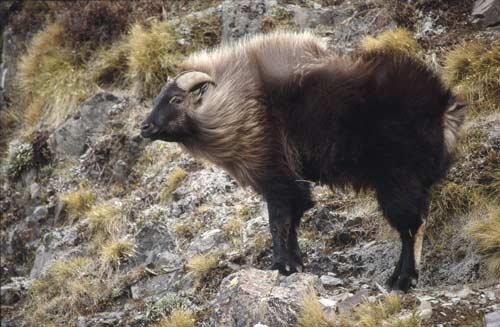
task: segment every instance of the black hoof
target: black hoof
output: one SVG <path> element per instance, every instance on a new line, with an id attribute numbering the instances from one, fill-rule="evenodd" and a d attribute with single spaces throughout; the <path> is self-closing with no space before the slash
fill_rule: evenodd
<path id="1" fill-rule="evenodd" d="M 406 293 L 407 292 L 412 288 L 416 287 L 418 279 L 418 276 L 414 276 L 407 274 L 401 274 L 396 276 L 392 276 L 388 279 L 387 284 L 391 290 L 398 290 L 402 291 Z"/>
<path id="2" fill-rule="evenodd" d="M 293 263 L 295 262 L 288 263 L 276 262 L 271 266 L 271 270 L 278 270 L 280 274 L 287 276 L 297 272 L 302 272 L 303 270 L 303 265 L 300 263 Z"/>

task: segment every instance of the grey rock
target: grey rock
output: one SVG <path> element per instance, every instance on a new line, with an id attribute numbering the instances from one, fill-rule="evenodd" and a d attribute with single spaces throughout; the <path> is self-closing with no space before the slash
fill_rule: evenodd
<path id="1" fill-rule="evenodd" d="M 214 252 L 222 252 L 230 248 L 230 244 L 226 240 L 226 235 L 222 230 L 218 229 L 214 229 L 206 232 L 197 237 L 192 241 L 187 250 L 187 255 L 191 256 L 203 253 Z"/>
<path id="2" fill-rule="evenodd" d="M 484 320 L 484 326 L 487 327 L 500 327 L 500 311 L 495 311 L 497 312 L 492 312 L 485 315 Z"/>
<path id="3" fill-rule="evenodd" d="M 486 297 L 489 299 L 487 300 L 494 301 L 496 300 L 496 297 L 495 292 L 494 292 L 490 290 L 491 291 L 487 291 L 486 293 Z"/>
<path id="4" fill-rule="evenodd" d="M 35 222 L 37 223 L 42 221 L 46 219 L 47 218 L 49 213 L 48 208 L 46 205 L 42 205 L 44 206 L 39 206 L 35 207 L 35 208 L 32 215 L 31 214 L 30 220 L 31 222 Z"/>
<path id="5" fill-rule="evenodd" d="M 417 309 L 417 311 L 419 315 L 422 320 L 427 320 L 431 318 L 433 310 L 432 309 L 432 305 L 429 301 L 421 300 L 419 301 L 421 302 Z"/>
<path id="6" fill-rule="evenodd" d="M 339 302 L 337 306 L 340 313 L 343 313 L 351 311 L 352 309 L 364 300 L 368 298 L 369 292 L 368 290 L 364 289 L 362 289 L 353 295 L 346 298 L 340 302 Z"/>
<path id="7" fill-rule="evenodd" d="M 473 22 L 477 23 L 484 27 L 495 26 L 500 24 L 500 0 L 476 0 L 473 7 L 472 14 Z"/>
<path id="8" fill-rule="evenodd" d="M 386 8 L 376 6 L 374 7 L 367 6 L 357 7 L 353 1 L 344 1 L 341 5 L 337 6 L 329 12 L 327 10 L 323 15 L 323 23 L 317 27 L 317 33 L 324 36 L 330 48 L 341 53 L 348 53 L 353 52 L 359 40 L 367 34 L 371 34 L 375 35 L 386 29 L 395 28 L 397 24 L 393 21 Z M 328 20 L 329 24 L 325 24 L 324 20 Z"/>
<path id="9" fill-rule="evenodd" d="M 213 305 L 213 312 L 212 319 L 215 326 L 242 326 L 253 326 L 258 323 L 276 327 L 294 325 L 297 321 L 297 315 L 300 308 L 300 302 L 304 295 L 311 290 L 323 291 L 317 276 L 305 273 L 297 273 L 287 277 L 280 276 L 277 271 L 264 271 L 251 268 L 237 272 L 226 277 L 222 282 L 218 293 Z"/>
<path id="10" fill-rule="evenodd" d="M 19 51 L 21 48 L 19 37 L 14 34 L 12 28 L 7 28 L 3 33 L 3 38 L 2 53 L 0 71 L 0 89 L 2 93 L 2 96 L 8 99 L 12 97 L 14 90 L 14 81 L 16 73 L 17 58 Z"/>
<path id="11" fill-rule="evenodd" d="M 262 19 L 271 6 L 276 5 L 276 0 L 258 0 L 254 1 L 250 0 L 238 0 L 240 1 L 225 0 L 222 4 L 222 23 L 223 27 L 222 32 L 222 39 L 224 42 L 238 39 L 247 34 L 254 34 L 260 31 Z"/>
<path id="12" fill-rule="evenodd" d="M 290 5 L 286 7 L 293 15 L 293 23 L 294 23 L 301 28 L 305 29 L 308 28 L 314 28 L 321 25 L 333 26 L 335 21 L 335 15 L 333 9 L 325 8 L 307 8 L 296 5 Z"/>
<path id="13" fill-rule="evenodd" d="M 143 280 L 131 287 L 132 298 L 137 300 L 138 299 L 142 299 L 154 296 L 159 297 L 169 292 L 170 290 L 169 286 L 173 279 L 173 275 L 167 274 L 163 275 L 154 276 L 146 280 Z"/>
<path id="14" fill-rule="evenodd" d="M 64 202 L 57 202 L 56 206 L 55 204 L 54 215 L 54 224 L 56 225 L 64 220 L 66 213 L 65 208 L 66 206 Z"/>
<path id="15" fill-rule="evenodd" d="M 99 313 L 91 317 L 79 317 L 77 321 L 77 327 L 94 327 L 117 326 L 123 326 L 122 321 L 124 317 L 125 313 L 118 311 L 116 312 L 105 312 Z"/>
<path id="16" fill-rule="evenodd" d="M 5 305 L 12 305 L 18 301 L 26 295 L 30 285 L 31 281 L 25 278 L 21 277 L 12 278 L 12 282 L 1 286 L 0 289 L 0 304 Z"/>
<path id="17" fill-rule="evenodd" d="M 246 222 L 245 227 L 242 234 L 242 239 L 244 244 L 249 244 L 250 240 L 254 239 L 256 235 L 264 233 L 269 233 L 269 227 L 268 218 L 262 215 L 251 219 Z"/>
<path id="18" fill-rule="evenodd" d="M 380 284 L 383 285 L 392 272 L 399 255 L 400 247 L 392 241 L 382 241 L 378 242 L 370 242 L 363 246 L 358 246 L 354 248 L 346 255 L 335 260 L 340 261 L 339 269 L 346 265 L 345 269 L 348 269 L 361 272 L 363 276 L 371 278 Z M 352 265 L 347 265 L 341 262 L 346 260 L 352 262 Z"/>
<path id="19" fill-rule="evenodd" d="M 180 266 L 181 262 L 180 256 L 173 253 L 169 251 L 163 251 L 165 252 L 158 253 L 156 257 L 156 261 L 155 266 L 159 267 L 160 268 L 172 269 L 172 268 Z"/>
<path id="20" fill-rule="evenodd" d="M 465 285 L 465 286 L 458 288 L 453 288 L 452 290 L 448 291 L 444 294 L 446 297 L 450 298 L 455 301 L 466 298 L 467 297 L 473 293 L 471 292 L 473 292 L 469 286 Z"/>
<path id="21" fill-rule="evenodd" d="M 37 183 L 32 183 L 30 186 L 30 195 L 31 199 L 39 199 L 41 196 L 41 188 L 39 184 Z"/>
<path id="22" fill-rule="evenodd" d="M 135 237 L 137 246 L 136 249 L 136 254 L 134 264 L 155 265 L 159 254 L 165 251 L 175 252 L 175 246 L 174 239 L 165 225 L 160 223 L 154 223 L 147 224 L 139 230 Z"/>
<path id="23" fill-rule="evenodd" d="M 155 276 L 140 281 L 131 287 L 132 299 L 150 299 L 157 300 L 169 293 L 180 293 L 188 295 L 188 294 L 193 295 L 195 292 L 195 278 L 193 273 L 185 273 L 181 268 L 168 273 Z"/>
<path id="24" fill-rule="evenodd" d="M 335 315 L 338 301 L 332 299 L 326 298 L 319 298 L 318 302 L 319 302 L 322 308 L 326 315 L 332 317 Z"/>
<path id="25" fill-rule="evenodd" d="M 320 277 L 321 282 L 324 286 L 329 287 L 336 286 L 340 286 L 344 285 L 344 281 L 342 279 L 332 276 L 326 275 L 324 275 Z"/>
<path id="26" fill-rule="evenodd" d="M 59 126 L 49 138 L 48 142 L 51 150 L 54 154 L 56 158 L 71 156 L 79 156 L 84 153 L 89 143 L 93 143 L 98 138 L 106 133 L 106 123 L 110 117 L 114 105 L 118 104 L 121 100 L 112 94 L 104 92 L 100 92 L 83 102 L 79 107 L 76 114 L 67 120 L 60 126 Z"/>
<path id="27" fill-rule="evenodd" d="M 81 250 L 79 246 L 80 240 L 78 231 L 79 225 L 62 228 L 56 228 L 43 236 L 42 244 L 37 248 L 32 268 L 31 267 L 30 278 L 38 278 L 48 267 L 54 260 L 71 258 L 80 254 Z"/>

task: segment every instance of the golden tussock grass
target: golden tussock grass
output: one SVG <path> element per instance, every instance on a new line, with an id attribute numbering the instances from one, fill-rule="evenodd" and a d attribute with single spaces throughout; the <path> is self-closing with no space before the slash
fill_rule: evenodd
<path id="1" fill-rule="evenodd" d="M 112 240 L 107 242 L 101 247 L 100 254 L 100 261 L 103 268 L 118 266 L 121 262 L 123 260 L 132 256 L 134 252 L 134 244 L 132 241 L 124 239 L 125 240 Z"/>
<path id="2" fill-rule="evenodd" d="M 195 327 L 195 320 L 191 312 L 181 309 L 177 309 L 172 311 L 170 315 L 162 320 L 158 323 L 153 325 L 153 327 Z"/>
<path id="3" fill-rule="evenodd" d="M 484 193 L 488 195 L 492 202 L 500 203 L 500 157 L 495 153 L 491 152 L 490 154 L 491 156 L 488 161 L 495 165 L 484 173 L 481 179 L 482 184 L 481 187 Z"/>
<path id="4" fill-rule="evenodd" d="M 467 128 L 462 133 L 458 141 L 455 162 L 456 168 L 451 170 L 448 179 L 433 187 L 431 194 L 431 203 L 426 234 L 436 243 L 446 245 L 448 237 L 456 234 L 457 229 L 461 231 L 463 224 L 467 223 L 473 213 L 479 210 L 496 205 L 500 205 L 500 164 L 500 159 L 497 153 L 491 147 L 488 135 L 484 130 L 473 128 Z M 477 168 L 479 163 L 482 169 Z"/>
<path id="5" fill-rule="evenodd" d="M 485 205 L 490 201 L 488 196 L 482 192 L 481 186 L 476 183 L 458 183 L 451 181 L 446 181 L 441 184 L 437 185 L 432 189 L 431 196 L 431 201 L 426 230 L 426 235 L 433 241 L 435 246 L 439 244 L 447 246 L 448 242 L 448 237 L 454 235 L 456 231 L 467 219 L 467 215 L 472 211 Z"/>
<path id="6" fill-rule="evenodd" d="M 75 109 L 79 102 L 87 97 L 96 89 L 94 84 L 90 82 L 85 67 L 79 63 L 74 52 L 62 46 L 63 36 L 61 27 L 56 24 L 51 24 L 35 35 L 28 46 L 27 51 L 19 60 L 16 81 L 18 92 L 18 98 L 22 100 L 26 108 L 24 112 L 26 125 L 32 129 L 41 119 L 48 125 L 54 127 L 58 125 Z"/>
<path id="7" fill-rule="evenodd" d="M 402 28 L 396 28 L 398 29 L 386 31 L 375 37 L 369 36 L 362 39 L 360 45 L 362 50 L 369 52 L 374 51 L 378 52 L 397 53 L 403 53 L 417 58 L 421 50 L 417 42 L 413 39 L 408 31 Z"/>
<path id="8" fill-rule="evenodd" d="M 187 263 L 186 262 L 186 267 L 188 271 L 192 271 L 196 277 L 200 279 L 207 275 L 211 271 L 216 268 L 219 262 L 219 255 L 212 253 L 202 254 L 196 255 L 189 259 Z"/>
<path id="9" fill-rule="evenodd" d="M 259 254 L 262 253 L 271 248 L 272 244 L 272 240 L 270 235 L 267 234 L 269 233 L 257 233 L 252 240 L 252 244 L 251 245 L 255 254 Z"/>
<path id="10" fill-rule="evenodd" d="M 386 320 L 393 320 L 393 316 L 397 314 L 401 311 L 401 304 L 398 296 L 391 295 L 386 297 L 383 301 L 379 301 L 372 303 L 365 302 L 354 309 L 351 315 L 347 315 L 341 318 L 346 321 L 348 327 L 350 323 L 358 326 L 369 327 L 384 326 L 388 325 Z"/>
<path id="11" fill-rule="evenodd" d="M 315 293 L 312 291 L 304 296 L 299 314 L 297 326 L 300 327 L 397 327 L 420 327 L 418 315 L 414 313 L 400 318 L 402 307 L 400 299 L 397 295 L 390 295 L 385 298 L 374 303 L 364 302 L 359 305 L 347 313 L 338 314 L 333 317 L 328 317 L 323 311 Z"/>
<path id="12" fill-rule="evenodd" d="M 121 208 L 115 205 L 107 203 L 101 203 L 93 206 L 86 215 L 90 222 L 89 227 L 92 235 L 99 243 L 110 237 L 121 234 L 126 229 L 126 223 L 125 214 Z"/>
<path id="13" fill-rule="evenodd" d="M 226 234 L 227 235 L 231 237 L 238 237 L 240 236 L 244 226 L 244 223 L 241 217 L 235 216 L 230 218 L 229 218 L 226 223 L 222 226 L 222 229 Z"/>
<path id="14" fill-rule="evenodd" d="M 479 252 L 484 256 L 486 264 L 489 270 L 494 277 L 500 277 L 500 205 L 488 208 L 487 212 L 482 219 L 476 219 L 472 221 L 465 227 L 465 231 L 468 236 L 473 239 Z"/>
<path id="15" fill-rule="evenodd" d="M 490 44 L 478 41 L 465 42 L 458 45 L 453 50 L 446 54 L 443 71 L 443 78 L 446 84 L 465 99 L 469 104 L 468 113 L 473 115 L 482 112 L 491 112 L 500 108 L 500 77 L 500 41 L 497 40 Z"/>
<path id="16" fill-rule="evenodd" d="M 190 225 L 192 224 L 182 223 L 178 223 L 171 226 L 172 230 L 175 234 L 179 236 L 187 239 L 191 239 L 193 238 L 195 233 L 194 228 Z"/>
<path id="17" fill-rule="evenodd" d="M 163 190 L 162 191 L 160 195 L 160 202 L 163 203 L 167 203 L 171 201 L 173 192 L 180 186 L 181 182 L 185 179 L 187 175 L 186 171 L 180 168 L 176 168 L 178 169 L 173 170 L 168 176 Z"/>
<path id="18" fill-rule="evenodd" d="M 93 81 L 100 86 L 108 86 L 112 85 L 116 87 L 126 87 L 128 81 L 127 77 L 128 65 L 129 49 L 125 40 L 120 40 L 109 46 L 103 47 L 98 50 L 94 60 L 89 65 L 89 70 Z"/>
<path id="19" fill-rule="evenodd" d="M 178 50 L 176 35 L 171 25 L 167 22 L 151 21 L 149 28 L 139 24 L 133 25 L 127 38 L 127 46 L 129 50 L 128 64 L 129 68 L 127 74 L 138 92 L 147 96 L 155 96 L 160 90 L 166 81 L 169 75 L 175 75 L 177 68 L 182 57 Z"/>
<path id="20" fill-rule="evenodd" d="M 71 219 L 83 216 L 92 206 L 96 199 L 95 195 L 85 184 L 81 184 L 76 190 L 67 192 L 61 194 L 60 199 L 66 206 L 66 209 Z"/>
<path id="21" fill-rule="evenodd" d="M 481 202 L 482 198 L 479 193 L 468 185 L 460 184 L 452 181 L 448 181 L 433 189 L 432 200 L 430 211 L 430 215 L 439 217 L 459 215 L 465 213 Z"/>
<path id="22" fill-rule="evenodd" d="M 99 280 L 93 275 L 94 269 L 94 263 L 89 258 L 79 257 L 67 260 L 60 260 L 53 262 L 44 275 L 33 283 L 30 290 L 30 309 L 32 313 L 29 318 L 34 320 L 38 324 L 46 320 L 50 320 L 50 316 L 59 316 L 80 314 L 91 311 L 106 294 L 105 289 Z"/>
<path id="23" fill-rule="evenodd" d="M 335 327 L 334 323 L 331 319 L 327 318 L 322 308 L 314 291 L 311 291 L 306 294 L 302 300 L 301 304 L 301 308 L 298 320 L 297 327 Z"/>
<path id="24" fill-rule="evenodd" d="M 245 221 L 250 220 L 248 219 L 252 218 L 252 209 L 250 206 L 243 204 L 238 204 L 240 205 L 236 205 L 237 215 L 240 218 Z"/>

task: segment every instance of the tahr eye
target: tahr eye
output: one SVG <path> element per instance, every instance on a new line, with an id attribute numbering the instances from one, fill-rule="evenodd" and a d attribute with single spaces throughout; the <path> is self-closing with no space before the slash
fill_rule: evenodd
<path id="1" fill-rule="evenodd" d="M 182 102 L 182 99 L 180 97 L 174 96 L 170 98 L 169 103 L 174 104 L 178 104 Z"/>

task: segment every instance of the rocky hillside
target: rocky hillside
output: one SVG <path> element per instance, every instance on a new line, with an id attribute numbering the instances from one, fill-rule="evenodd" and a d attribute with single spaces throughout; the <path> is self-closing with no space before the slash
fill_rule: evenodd
<path id="1" fill-rule="evenodd" d="M 5 1 L 0 4 L 3 32 L 0 105 L 1 194 L 0 198 L 1 326 L 250 326 L 271 327 L 288 326 L 317 327 L 338 326 L 500 326 L 500 76 L 500 2 L 491 0 L 432 1 L 366 0 L 181 0 L 171 1 L 154 0 L 131 2 L 81 1 L 69 2 L 33 1 Z M 194 159 L 175 144 L 145 141 L 138 134 L 138 127 L 167 76 L 177 74 L 179 61 L 190 53 L 259 32 L 268 32 L 277 29 L 310 30 L 324 38 L 333 52 L 348 54 L 367 47 L 403 51 L 422 59 L 442 75 L 445 82 L 469 102 L 468 115 L 448 178 L 434 189 L 418 287 L 407 294 L 388 293 L 384 285 L 399 254 L 399 240 L 381 216 L 371 192 L 360 194 L 314 186 L 315 207 L 306 213 L 298 235 L 307 270 L 285 277 L 267 269 L 271 262 L 271 243 L 265 203 L 253 191 L 239 187 L 225 172 L 210 163 Z"/>

